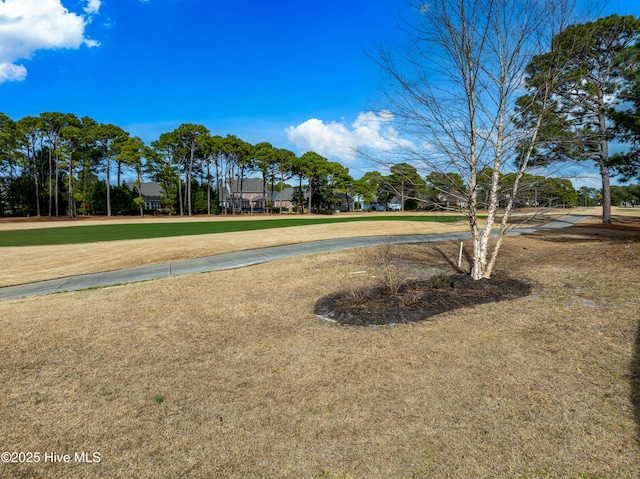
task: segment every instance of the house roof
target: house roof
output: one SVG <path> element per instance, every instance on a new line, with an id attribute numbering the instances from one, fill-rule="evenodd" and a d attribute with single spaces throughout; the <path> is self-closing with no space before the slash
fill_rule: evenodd
<path id="1" fill-rule="evenodd" d="M 141 196 L 148 200 L 161 200 L 163 193 L 162 187 L 158 183 L 152 182 L 143 182 L 140 186 Z M 259 197 L 253 198 L 253 201 L 260 200 L 264 200 L 262 179 L 258 178 L 245 178 L 243 181 L 243 193 L 260 193 Z M 293 197 L 294 188 L 284 188 L 282 192 L 278 191 L 270 192 L 267 188 L 267 199 L 271 201 L 291 201 Z M 226 187 L 222 189 L 222 199 L 228 199 L 231 195 Z M 137 185 L 133 182 L 126 182 L 128 188 L 137 193 Z M 239 194 L 239 180 L 232 180 L 231 185 L 238 188 L 235 192 Z"/>
<path id="2" fill-rule="evenodd" d="M 263 193 L 264 189 L 263 184 L 263 180 L 260 178 L 244 178 L 242 181 L 242 193 Z M 241 191 L 241 183 L 239 179 L 234 179 L 229 181 L 233 192 L 237 193 Z"/>
<path id="3" fill-rule="evenodd" d="M 343 192 L 337 192 L 333 194 L 334 198 L 336 198 L 345 201 L 350 201 L 354 199 L 354 197 Z"/>
<path id="4" fill-rule="evenodd" d="M 152 182 L 144 182 L 140 184 L 140 193 L 144 199 L 156 199 L 158 200 L 162 197 L 163 193 L 162 187 L 158 183 Z M 125 185 L 133 191 L 137 193 L 137 185 L 133 182 L 127 182 Z"/>
<path id="5" fill-rule="evenodd" d="M 273 201 L 292 201 L 293 198 L 294 188 L 283 188 L 282 193 L 279 191 L 274 191 Z"/>
<path id="6" fill-rule="evenodd" d="M 267 191 L 267 196 L 262 195 L 252 198 L 252 201 L 257 202 L 265 201 L 265 200 L 274 202 L 281 201 L 292 201 L 294 189 L 292 188 L 284 188 L 282 192 L 276 190 L 272 192 Z"/>

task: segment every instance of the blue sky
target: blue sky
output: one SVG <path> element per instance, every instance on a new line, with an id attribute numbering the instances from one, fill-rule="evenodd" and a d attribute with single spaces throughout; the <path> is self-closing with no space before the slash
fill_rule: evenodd
<path id="1" fill-rule="evenodd" d="M 106 123 L 114 123 L 148 142 L 184 123 L 202 123 L 217 135 L 233 134 L 252 143 L 268 140 L 275 146 L 302 152 L 311 148 L 350 167 L 355 177 L 362 173 L 357 159 L 341 150 L 335 139 L 345 135 L 363 142 L 381 142 L 393 136 L 376 107 L 381 78 L 376 66 L 367 56 L 381 42 L 396 42 L 399 36 L 397 16 L 404 0 L 333 0 L 311 1 L 277 0 L 272 2 L 245 0 L 0 0 L 0 111 L 15 119 L 45 111 L 70 112 Z M 640 14 L 639 0 L 610 0 L 603 13 Z"/>
<path id="2" fill-rule="evenodd" d="M 21 81 L 6 81 L 0 85 L 0 110 L 15 119 L 45 111 L 68 111 L 118 125 L 148 142 L 184 123 L 202 123 L 216 135 L 234 134 L 249 142 L 269 141 L 276 146 L 300 150 L 288 140 L 285 129 L 314 118 L 329 122 L 355 122 L 359 113 L 369 111 L 378 91 L 378 72 L 366 54 L 380 41 L 396 34 L 394 18 L 401 0 L 373 0 L 369 1 L 327 0 L 312 2 L 281 0 L 275 2 L 253 1 L 171 0 L 102 0 L 99 11 L 90 15 L 85 15 L 86 1 L 54 0 L 73 12 L 88 17 L 84 37 L 100 45 L 79 44 L 78 48 L 44 48 L 34 51 L 30 59 L 16 59 L 15 63 L 25 66 L 28 75 Z"/>

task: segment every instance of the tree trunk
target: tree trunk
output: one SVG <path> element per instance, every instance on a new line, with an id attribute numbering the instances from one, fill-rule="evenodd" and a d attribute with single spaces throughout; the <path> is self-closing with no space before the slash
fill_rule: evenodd
<path id="1" fill-rule="evenodd" d="M 243 190 L 244 170 L 245 169 L 244 165 L 241 165 L 240 170 L 239 184 L 240 186 L 240 214 L 242 214 L 243 204 Z"/>
<path id="2" fill-rule="evenodd" d="M 485 244 L 483 244 L 483 235 L 473 236 L 473 255 L 472 259 L 473 263 L 471 272 L 471 276 L 474 280 L 478 280 L 484 278 L 484 271 L 486 270 L 487 260 L 487 249 Z"/>
<path id="3" fill-rule="evenodd" d="M 207 214 L 210 215 L 211 213 L 211 185 L 210 178 L 211 180 L 210 169 L 210 157 L 207 162 Z"/>
<path id="4" fill-rule="evenodd" d="M 282 211 L 282 200 L 283 202 L 282 196 L 284 180 L 284 172 L 281 171 L 281 180 L 280 191 L 279 208 L 279 212 L 281 215 Z"/>
<path id="5" fill-rule="evenodd" d="M 194 150 L 192 147 L 188 166 L 187 179 L 186 192 L 187 198 L 188 212 L 188 216 L 192 216 L 192 187 L 191 183 L 193 163 L 194 159 Z"/>
<path id="6" fill-rule="evenodd" d="M 49 145 L 49 164 L 48 162 L 49 170 L 49 193 L 48 216 L 51 217 L 52 215 L 53 196 L 52 198 L 53 191 L 53 186 L 52 177 L 53 173 L 52 156 L 51 145 Z"/>
<path id="7" fill-rule="evenodd" d="M 178 162 L 177 167 L 178 189 L 179 216 L 184 216 L 183 196 L 182 195 L 181 174 L 181 166 L 180 162 Z"/>
<path id="8" fill-rule="evenodd" d="M 137 188 L 138 192 L 138 198 L 142 199 L 141 188 L 141 176 L 139 171 L 138 173 L 138 180 L 136 183 Z M 139 202 L 139 209 L 141 218 L 145 217 L 144 216 L 144 204 L 143 202 Z"/>
<path id="9" fill-rule="evenodd" d="M 59 216 L 59 191 L 58 193 L 59 187 L 59 172 L 58 157 L 56 154 L 55 159 L 55 217 Z"/>
<path id="10" fill-rule="evenodd" d="M 220 166 L 220 156 L 215 160 L 216 182 L 216 189 L 218 193 L 217 199 L 218 203 L 218 213 L 223 213 L 224 209 L 224 199 L 222 193 L 222 188 L 220 182 L 220 176 L 219 172 Z"/>
<path id="11" fill-rule="evenodd" d="M 111 204 L 110 185 L 110 158 L 107 154 L 106 171 L 106 187 L 107 215 L 108 217 L 112 216 Z"/>
<path id="12" fill-rule="evenodd" d="M 35 184 L 35 190 L 36 210 L 36 216 L 39 217 L 41 216 L 40 204 L 39 197 L 39 186 L 37 170 L 34 178 Z"/>
<path id="13" fill-rule="evenodd" d="M 35 146 L 34 144 L 32 155 L 34 171 L 34 183 L 35 189 L 36 211 L 36 216 L 40 218 L 41 214 L 39 196 L 39 188 L 38 173 L 37 162 L 35 152 Z"/>
<path id="14" fill-rule="evenodd" d="M 232 215 L 235 215 L 235 187 L 234 183 L 235 179 L 235 166 L 232 164 L 227 164 L 225 175 L 225 189 L 228 186 L 227 214 L 229 214 L 229 209 Z"/>
<path id="15" fill-rule="evenodd" d="M 69 177 L 68 179 L 69 183 L 68 188 L 68 215 L 71 220 L 76 217 L 74 207 L 75 204 L 73 198 L 73 168 L 71 158 L 71 153 L 69 156 L 69 166 L 68 173 Z"/>
<path id="16" fill-rule="evenodd" d="M 81 209 L 84 215 L 87 215 L 88 212 L 87 207 L 87 199 L 88 179 L 88 175 L 89 163 L 86 159 L 83 163 L 82 184 L 82 204 Z"/>
<path id="17" fill-rule="evenodd" d="M 299 177 L 299 189 L 301 195 L 302 193 L 302 173 Z M 297 208 L 299 214 L 300 212 L 301 205 L 299 205 L 298 203 Z M 302 207 L 303 209 L 303 204 Z"/>
<path id="18" fill-rule="evenodd" d="M 236 189 L 234 184 L 235 180 L 235 165 L 227 165 L 227 173 L 228 177 L 227 179 L 229 187 L 229 205 L 231 208 L 231 214 L 235 216 L 235 189 Z"/>
<path id="19" fill-rule="evenodd" d="M 602 192 L 603 196 L 602 203 L 602 208 L 603 212 L 602 217 L 602 221 L 604 224 L 608 224 L 612 223 L 611 202 L 610 172 L 609 166 L 608 168 L 604 163 L 600 163 L 600 169 L 602 180 Z"/>
<path id="20" fill-rule="evenodd" d="M 598 161 L 598 165 L 600 169 L 602 180 L 602 192 L 603 196 L 602 205 L 603 210 L 602 221 L 605 224 L 609 224 L 612 222 L 611 215 L 611 202 L 610 179 L 610 169 L 608 166 L 609 159 L 608 146 L 608 139 L 609 133 L 608 131 L 607 120 L 604 113 L 606 108 L 605 95 L 604 91 L 598 90 L 598 101 L 599 107 L 598 111 L 600 155 Z"/>
<path id="21" fill-rule="evenodd" d="M 265 214 L 267 213 L 267 174 L 263 172 L 263 209 L 262 213 Z"/>
<path id="22" fill-rule="evenodd" d="M 191 183 L 191 179 L 192 175 L 191 166 L 189 166 L 189 168 L 187 172 L 186 179 L 185 193 L 187 204 L 187 212 L 188 216 L 192 216 L 192 202 Z"/>

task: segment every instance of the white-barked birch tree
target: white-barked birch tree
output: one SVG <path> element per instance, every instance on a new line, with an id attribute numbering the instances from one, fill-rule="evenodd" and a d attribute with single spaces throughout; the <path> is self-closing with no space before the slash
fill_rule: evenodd
<path id="1" fill-rule="evenodd" d="M 427 173 L 457 173 L 464 181 L 465 191 L 457 191 L 468 219 L 473 244 L 471 274 L 474 279 L 489 278 L 492 274 L 514 204 L 521 178 L 528 169 L 544 114 L 538 110 L 533 123 L 526 108 L 553 109 L 548 92 L 556 72 L 550 70 L 543 73 L 549 77 L 535 92 L 525 90 L 526 66 L 535 55 L 548 50 L 553 35 L 563 30 L 572 19 L 569 2 L 564 0 L 423 0 L 411 6 L 407 29 L 409 44 L 395 52 L 381 47 L 377 56 L 379 65 L 390 79 L 387 94 L 388 106 L 402 133 L 413 140 L 402 144 L 398 150 L 402 160 L 414 164 Z M 535 106 L 517 100 L 526 93 L 536 98 Z M 490 176 L 488 192 L 480 194 L 480 183 L 488 183 L 480 175 Z M 508 186 L 502 182 L 506 172 L 510 172 Z M 484 224 L 479 220 L 486 214 Z"/>

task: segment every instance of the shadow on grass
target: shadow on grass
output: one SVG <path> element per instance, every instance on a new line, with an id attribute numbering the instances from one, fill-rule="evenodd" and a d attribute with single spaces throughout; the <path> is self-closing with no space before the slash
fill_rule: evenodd
<path id="1" fill-rule="evenodd" d="M 454 261 L 453 256 L 450 255 L 449 252 L 445 252 L 442 248 L 438 246 L 434 246 L 433 250 L 440 256 L 443 261 L 447 263 L 450 267 L 457 269 L 457 263 Z"/>
<path id="2" fill-rule="evenodd" d="M 463 248 L 463 256 L 464 260 L 459 268 L 457 262 L 457 258 L 454 254 L 453 257 L 449 252 L 445 252 L 443 249 L 436 245 L 433 249 L 451 268 L 455 270 L 459 273 L 470 273 L 470 268 L 467 266 L 472 264 L 473 260 L 471 252 L 469 247 Z"/>
<path id="3" fill-rule="evenodd" d="M 638 446 L 640 447 L 640 321 L 636 335 L 633 359 L 632 359 L 630 375 L 631 379 L 631 401 L 636 424 Z"/>
<path id="4" fill-rule="evenodd" d="M 572 227 L 559 231 L 552 231 L 548 230 L 531 233 L 528 236 L 535 239 L 553 243 L 581 244 L 590 243 L 596 243 L 605 241 L 613 244 L 617 244 L 633 242 L 640 240 L 640 232 L 635 230 L 595 228 Z"/>

